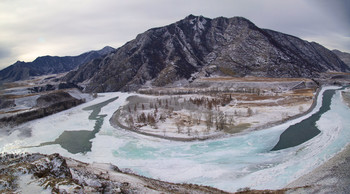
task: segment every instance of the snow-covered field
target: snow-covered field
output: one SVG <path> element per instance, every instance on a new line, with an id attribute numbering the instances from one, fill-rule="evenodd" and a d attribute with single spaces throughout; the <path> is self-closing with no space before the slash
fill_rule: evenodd
<path id="1" fill-rule="evenodd" d="M 282 188 L 292 181 L 320 165 L 345 147 L 350 137 L 350 109 L 341 101 L 340 90 L 332 98 L 331 110 L 323 114 L 317 124 L 321 131 L 319 135 L 301 145 L 283 150 L 271 152 L 271 148 L 278 142 L 280 134 L 289 126 L 306 118 L 319 109 L 322 95 L 319 95 L 316 107 L 311 113 L 295 120 L 267 129 L 236 136 L 221 139 L 193 142 L 177 142 L 141 135 L 128 131 L 113 128 L 108 121 L 116 109 L 122 105 L 130 94 L 124 93 L 110 93 L 102 94 L 96 99 L 76 107 L 39 120 L 29 122 L 18 128 L 31 130 L 31 137 L 19 136 L 21 130 L 17 130 L 8 136 L 0 136 L 0 142 L 1 152 L 38 152 L 48 154 L 57 152 L 65 156 L 87 162 L 100 162 L 111 163 L 121 168 L 129 168 L 133 171 L 143 175 L 168 181 L 194 183 L 213 186 L 228 191 L 234 191 L 240 188 L 248 187 L 256 189 L 273 189 Z M 27 148 L 22 147 L 39 145 L 41 143 L 55 140 L 64 131 L 93 130 L 95 122 L 88 120 L 89 112 L 81 109 L 107 100 L 116 96 L 120 97 L 102 109 L 100 114 L 106 114 L 104 122 L 100 131 L 92 141 L 92 148 L 91 152 L 75 154 L 70 153 L 56 144 L 47 146 Z"/>
<path id="2" fill-rule="evenodd" d="M 251 94 L 243 93 L 218 93 L 214 95 L 193 94 L 179 95 L 165 95 L 159 96 L 138 94 L 127 99 L 127 104 L 119 109 L 118 113 L 113 117 L 113 123 L 123 128 L 134 130 L 143 134 L 153 135 L 174 140 L 193 140 L 215 138 L 229 134 L 246 133 L 255 130 L 269 127 L 303 114 L 308 111 L 313 103 L 313 98 L 314 94 L 311 89 L 303 91 L 291 91 L 266 95 Z M 155 119 L 151 123 L 150 117 Z"/>

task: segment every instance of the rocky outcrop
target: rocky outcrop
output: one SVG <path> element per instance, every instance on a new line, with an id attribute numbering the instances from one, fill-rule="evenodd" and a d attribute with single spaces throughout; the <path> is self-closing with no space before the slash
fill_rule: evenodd
<path id="1" fill-rule="evenodd" d="M 127 91 L 136 90 L 146 83 L 155 86 L 164 86 L 173 83 L 178 80 L 185 80 L 189 82 L 201 76 L 224 75 L 241 77 L 245 76 L 276 77 L 318 77 L 320 73 L 330 71 L 350 71 L 349 67 L 344 64 L 335 54 L 317 43 L 311 43 L 289 35 L 269 30 L 259 28 L 247 19 L 241 17 L 227 18 L 221 17 L 213 19 L 191 15 L 182 20 L 164 27 L 151 29 L 139 35 L 134 39 L 105 57 L 94 60 L 69 73 L 63 80 L 75 83 L 79 83 L 85 87 L 85 91 L 92 92 Z"/>
<path id="2" fill-rule="evenodd" d="M 0 109 L 10 108 L 11 107 L 15 107 L 16 105 L 14 101 L 14 100 L 3 98 L 0 97 Z"/>
<path id="3" fill-rule="evenodd" d="M 89 164 L 68 158 L 63 157 L 58 154 L 45 155 L 43 154 L 31 154 L 27 153 L 23 154 L 0 154 L 0 193 L 22 193 L 24 190 L 27 193 L 36 193 L 40 190 L 55 193 L 227 193 L 214 188 L 204 186 L 200 186 L 192 184 L 176 184 L 152 179 L 126 172 L 121 171 L 118 167 L 110 164 L 96 164 L 98 163 Z"/>
<path id="4" fill-rule="evenodd" d="M 0 71 L 0 82 L 11 82 L 19 80 L 23 80 L 27 79 L 32 76 L 36 76 L 52 74 L 61 73 L 69 71 L 77 67 L 94 59 L 99 58 L 105 55 L 114 51 L 115 49 L 107 46 L 100 50 L 87 52 L 77 56 L 68 56 L 64 57 L 52 56 L 45 56 L 39 57 L 32 62 L 25 62 L 19 61 L 12 65 Z"/>
<path id="5" fill-rule="evenodd" d="M 65 102 L 77 100 L 78 99 L 73 98 L 69 93 L 61 91 L 59 91 L 57 92 L 51 93 L 44 95 L 41 96 L 36 100 L 38 108 L 39 107 L 48 107 L 54 104 L 60 103 L 61 102 Z"/>
<path id="6" fill-rule="evenodd" d="M 35 86 L 27 89 L 31 92 L 29 93 L 38 93 L 43 92 L 56 90 L 71 89 L 75 88 L 79 90 L 80 90 L 84 89 L 76 84 L 72 83 L 61 82 L 57 84 L 48 84 L 39 86 Z"/>

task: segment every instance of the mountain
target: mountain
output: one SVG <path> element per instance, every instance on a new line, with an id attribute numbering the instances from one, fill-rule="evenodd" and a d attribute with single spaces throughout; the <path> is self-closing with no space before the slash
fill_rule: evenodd
<path id="1" fill-rule="evenodd" d="M 350 67 L 350 53 L 342 52 L 338 50 L 332 50 L 342 61 Z"/>
<path id="2" fill-rule="evenodd" d="M 71 70 L 77 67 L 94 59 L 99 58 L 105 55 L 114 51 L 115 49 L 111 47 L 107 46 L 102 49 L 97 51 L 93 51 L 87 52 L 77 56 L 67 56 L 63 57 L 53 56 L 44 56 L 36 58 L 33 62 L 26 62 L 18 61 L 14 64 L 0 71 L 0 82 L 9 82 L 28 79 L 31 76 L 37 76 L 51 74 L 66 72 Z"/>
<path id="3" fill-rule="evenodd" d="M 270 30 L 259 28 L 247 19 L 240 17 L 226 18 L 222 17 L 211 19 L 200 16 L 190 15 L 184 19 L 164 27 L 154 28 L 140 34 L 136 38 L 105 57 L 91 61 L 81 66 L 77 69 L 67 74 L 64 80 L 75 83 L 79 83 L 85 86 L 85 92 L 131 91 L 139 88 L 146 83 L 156 86 L 163 86 L 173 83 L 178 80 L 192 81 L 201 76 L 224 75 L 241 77 L 246 76 L 275 77 L 318 77 L 320 73 L 330 71 L 350 71 L 349 67 L 342 62 L 335 54 L 317 43 L 305 41 L 293 36 Z"/>

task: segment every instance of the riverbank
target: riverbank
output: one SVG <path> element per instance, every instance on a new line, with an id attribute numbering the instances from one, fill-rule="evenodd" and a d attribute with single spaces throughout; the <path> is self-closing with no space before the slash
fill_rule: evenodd
<path id="1" fill-rule="evenodd" d="M 347 145 L 344 149 L 322 165 L 316 168 L 316 169 L 294 181 L 286 186 L 286 188 L 294 188 L 299 187 L 299 189 L 287 192 L 292 194 L 303 193 L 350 193 L 350 175 L 349 171 L 350 167 L 350 145 Z"/>
<path id="2" fill-rule="evenodd" d="M 350 90 L 348 91 L 344 91 L 340 94 L 342 94 L 342 98 L 345 103 L 345 105 L 346 103 L 349 108 L 350 106 Z"/>
<path id="3" fill-rule="evenodd" d="M 349 171 L 350 167 L 350 145 L 347 140 L 346 143 L 342 150 L 337 153 L 332 157 L 321 165 L 316 168 L 310 172 L 300 177 L 294 181 L 288 184 L 285 188 L 298 188 L 296 189 L 292 189 L 289 193 L 350 193 L 350 175 Z M 341 91 L 341 99 L 343 104 L 348 104 L 348 99 L 343 95 L 348 93 L 347 92 Z M 347 126 L 349 126 L 349 123 L 343 123 Z"/>

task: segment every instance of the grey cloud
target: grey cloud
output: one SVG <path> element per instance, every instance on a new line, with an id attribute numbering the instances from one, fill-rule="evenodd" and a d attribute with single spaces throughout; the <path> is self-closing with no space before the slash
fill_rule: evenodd
<path id="1" fill-rule="evenodd" d="M 11 51 L 9 50 L 7 49 L 9 48 L 1 48 L 0 46 L 0 60 L 4 58 L 6 58 L 10 56 L 11 55 Z"/>
<path id="2" fill-rule="evenodd" d="M 212 0 L 131 0 L 127 1 L 117 0 L 85 1 L 69 1 L 69 6 L 61 1 L 55 0 L 48 2 L 44 0 L 2 0 L 0 4 L 0 42 L 5 40 L 11 42 L 6 49 L 12 52 L 12 59 L 7 61 L 26 60 L 32 60 L 39 55 L 75 55 L 89 50 L 101 48 L 106 45 L 118 47 L 150 28 L 163 26 L 179 20 L 190 14 L 201 15 L 212 18 L 223 16 L 227 17 L 240 16 L 246 17 L 260 27 L 272 29 L 304 38 L 325 36 L 334 31 L 345 37 L 349 34 L 349 10 L 349 1 L 345 0 L 332 1 L 326 0 L 248 0 L 222 0 L 218 1 Z M 350 49 L 349 41 L 345 38 L 342 47 Z M 341 13 L 336 12 L 341 6 L 343 8 Z M 325 44 L 333 40 L 328 40 L 320 43 Z M 2 55 L 7 56 L 4 50 Z M 318 40 L 325 40 L 323 37 Z"/>

